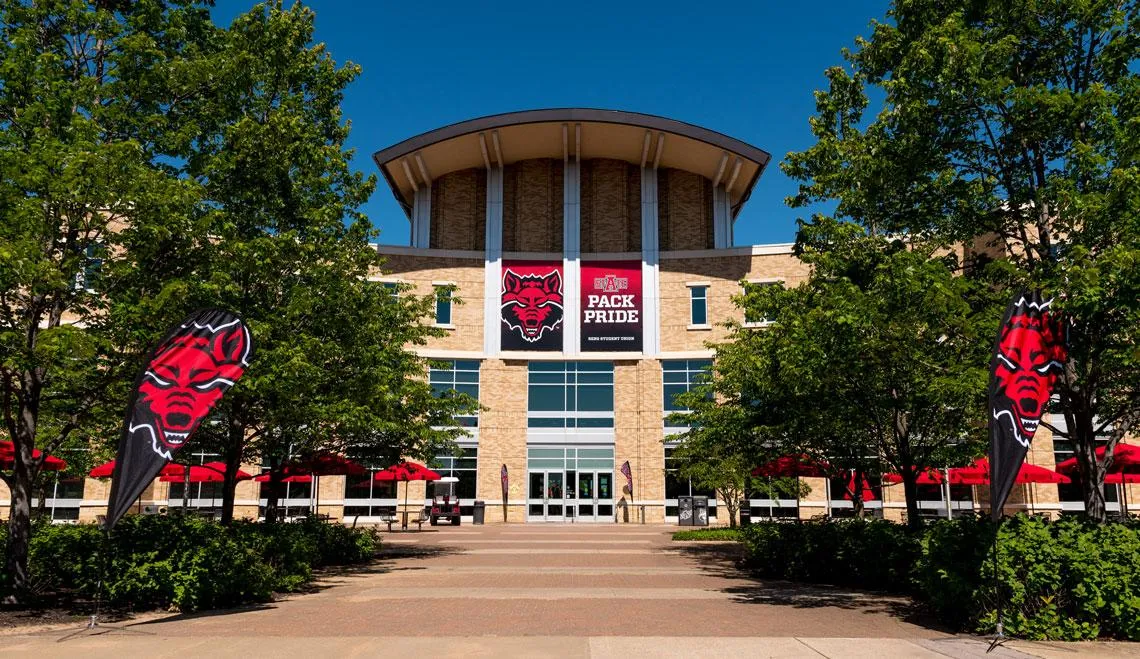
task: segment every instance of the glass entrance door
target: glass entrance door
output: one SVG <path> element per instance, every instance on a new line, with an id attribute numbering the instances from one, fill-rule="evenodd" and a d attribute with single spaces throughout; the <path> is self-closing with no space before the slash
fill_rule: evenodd
<path id="1" fill-rule="evenodd" d="M 580 472 L 577 476 L 577 518 L 581 521 L 593 521 L 610 522 L 614 521 L 613 480 L 613 474 L 606 472 Z"/>
<path id="2" fill-rule="evenodd" d="M 560 471 L 530 471 L 528 477 L 528 521 L 561 521 L 565 520 L 564 489 L 564 473 Z"/>

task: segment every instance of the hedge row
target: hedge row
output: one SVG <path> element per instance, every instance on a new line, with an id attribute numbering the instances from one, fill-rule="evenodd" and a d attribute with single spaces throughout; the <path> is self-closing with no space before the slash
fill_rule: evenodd
<path id="1" fill-rule="evenodd" d="M 749 566 L 763 576 L 909 593 L 944 622 L 957 628 L 991 633 L 996 623 L 992 524 L 984 519 L 971 518 L 939 521 L 917 531 L 886 521 L 840 520 L 798 523 L 756 523 L 742 533 Z M 1054 522 L 1020 514 L 1001 525 L 997 565 L 1003 603 L 1005 630 L 1010 635 L 1031 639 L 1082 640 L 1103 636 L 1140 641 L 1140 526 L 1124 524 L 1093 525 L 1070 517 Z"/>
<path id="2" fill-rule="evenodd" d="M 236 522 L 226 528 L 213 521 L 185 516 L 129 516 L 122 519 L 109 536 L 93 525 L 61 525 L 39 524 L 34 527 L 30 550 L 30 568 L 36 593 L 74 595 L 94 599 L 102 574 L 105 579 L 100 596 L 104 602 L 137 610 L 160 607 L 183 611 L 225 607 L 269 600 L 274 592 L 292 591 L 311 580 L 313 567 L 358 563 L 372 558 L 377 540 L 375 534 L 314 520 L 277 524 Z M 0 579 L 0 591 L 10 586 Z"/>

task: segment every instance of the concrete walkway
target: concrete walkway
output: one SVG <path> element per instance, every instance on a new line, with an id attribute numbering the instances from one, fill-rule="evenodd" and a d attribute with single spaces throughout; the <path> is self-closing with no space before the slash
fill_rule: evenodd
<path id="1" fill-rule="evenodd" d="M 192 615 L 151 616 L 129 626 L 135 633 L 112 632 L 57 642 L 64 629 L 0 637 L 0 654 L 47 656 L 337 656 L 354 655 L 652 657 L 716 656 L 821 657 L 983 657 L 986 644 L 975 638 L 950 636 L 923 619 L 905 598 L 753 580 L 733 569 L 736 545 L 720 543 L 672 543 L 671 528 L 647 526 L 527 526 L 452 527 L 386 535 L 383 557 L 370 567 L 327 574 L 312 592 L 245 609 Z M 1140 656 L 1137 644 L 1010 644 L 989 657 Z"/>

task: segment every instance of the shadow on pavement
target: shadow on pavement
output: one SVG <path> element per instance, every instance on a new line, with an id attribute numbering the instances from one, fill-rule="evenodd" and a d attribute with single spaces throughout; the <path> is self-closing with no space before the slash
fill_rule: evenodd
<path id="1" fill-rule="evenodd" d="M 908 623 L 951 634 L 955 631 L 942 624 L 907 596 L 817 584 L 809 584 L 759 578 L 752 574 L 742 564 L 745 550 L 741 544 L 733 542 L 693 543 L 668 546 L 668 550 L 696 561 L 700 570 L 710 575 L 739 582 L 739 584 L 720 589 L 741 603 L 775 605 L 805 609 L 830 608 L 858 611 L 869 614 L 886 614 Z"/>

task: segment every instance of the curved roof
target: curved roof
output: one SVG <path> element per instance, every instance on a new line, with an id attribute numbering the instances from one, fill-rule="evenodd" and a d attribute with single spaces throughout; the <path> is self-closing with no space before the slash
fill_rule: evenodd
<path id="1" fill-rule="evenodd" d="M 623 111 L 580 108 L 531 110 L 493 115 L 452 124 L 410 138 L 372 154 L 398 201 L 409 215 L 416 189 L 432 179 L 463 169 L 501 165 L 534 158 L 613 158 L 641 165 L 650 164 L 695 172 L 727 187 L 735 216 L 772 157 L 767 152 L 741 141 L 708 129 L 664 117 Z"/>

